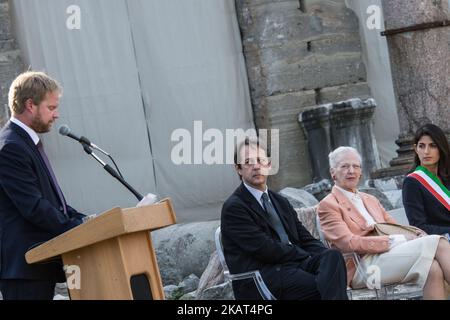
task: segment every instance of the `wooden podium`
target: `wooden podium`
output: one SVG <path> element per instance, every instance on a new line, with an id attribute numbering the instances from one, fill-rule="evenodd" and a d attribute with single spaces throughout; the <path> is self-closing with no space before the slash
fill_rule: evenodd
<path id="1" fill-rule="evenodd" d="M 164 300 L 164 292 L 155 253 L 150 236 L 151 231 L 176 223 L 176 217 L 170 199 L 165 199 L 158 203 L 141 207 L 122 209 L 117 207 L 107 211 L 96 217 L 66 232 L 31 250 L 26 253 L 26 262 L 31 263 L 44 262 L 54 257 L 61 256 L 65 266 L 77 266 L 80 274 L 79 288 L 73 288 L 68 284 L 71 300 L 111 300 L 147 299 Z"/>

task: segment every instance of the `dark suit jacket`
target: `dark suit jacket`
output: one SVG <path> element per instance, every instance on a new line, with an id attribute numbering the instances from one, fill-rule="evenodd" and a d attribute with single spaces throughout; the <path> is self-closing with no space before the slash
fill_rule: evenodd
<path id="1" fill-rule="evenodd" d="M 27 132 L 12 122 L 8 122 L 0 133 L 0 279 L 24 279 L 64 281 L 64 275 L 60 261 L 29 265 L 25 261 L 25 254 L 30 248 L 48 240 L 80 224 L 83 215 L 67 205 L 67 216 L 64 211 L 47 168 L 35 144 Z"/>
<path id="2" fill-rule="evenodd" d="M 403 203 L 409 223 L 423 230 L 429 234 L 437 234 L 441 235 L 446 233 L 450 233 L 450 212 L 427 190 L 423 187 L 419 181 L 411 177 L 406 177 L 403 183 L 402 191 Z M 446 187 L 450 189 L 450 184 L 446 183 Z"/>
<path id="3" fill-rule="evenodd" d="M 299 265 L 312 255 L 320 253 L 326 249 L 321 242 L 313 237 L 300 222 L 295 211 L 286 198 L 269 190 L 269 197 L 278 213 L 292 244 L 285 244 L 280 241 L 276 232 L 267 218 L 267 214 L 258 202 L 242 183 L 227 200 L 223 205 L 221 217 L 221 224 L 222 240 L 225 258 L 231 273 L 240 273 L 259 269 L 265 282 L 275 296 L 280 296 L 283 289 L 283 285 L 280 280 L 280 266 L 291 264 Z M 241 281 L 232 283 L 236 299 L 258 299 L 259 296 L 254 285 L 251 281 Z"/>

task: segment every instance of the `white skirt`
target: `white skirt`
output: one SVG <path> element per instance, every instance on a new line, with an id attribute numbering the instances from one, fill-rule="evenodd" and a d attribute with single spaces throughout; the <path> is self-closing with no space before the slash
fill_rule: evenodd
<path id="1" fill-rule="evenodd" d="M 436 235 L 430 235 L 418 238 L 399 245 L 386 252 L 379 254 L 367 254 L 361 258 L 362 263 L 360 265 L 352 280 L 351 286 L 356 289 L 366 287 L 373 288 L 377 288 L 381 285 L 397 283 L 414 283 L 422 287 L 426 282 L 430 268 L 435 256 L 439 241 L 442 236 Z"/>

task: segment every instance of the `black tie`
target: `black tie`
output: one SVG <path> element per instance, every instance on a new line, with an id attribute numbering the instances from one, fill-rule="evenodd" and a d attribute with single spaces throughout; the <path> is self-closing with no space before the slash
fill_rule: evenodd
<path id="1" fill-rule="evenodd" d="M 50 174 L 53 183 L 56 189 L 58 196 L 63 207 L 64 213 L 65 214 L 67 214 L 67 210 L 63 195 L 56 178 L 48 158 L 44 150 L 41 140 L 38 141 L 37 147 L 42 158 Z"/>
<path id="2" fill-rule="evenodd" d="M 283 243 L 289 244 L 290 242 L 287 234 L 283 226 L 279 216 L 272 204 L 269 200 L 267 193 L 263 193 L 261 197 L 265 210 L 268 214 L 269 219 L 272 225 L 276 231 L 280 239 Z"/>

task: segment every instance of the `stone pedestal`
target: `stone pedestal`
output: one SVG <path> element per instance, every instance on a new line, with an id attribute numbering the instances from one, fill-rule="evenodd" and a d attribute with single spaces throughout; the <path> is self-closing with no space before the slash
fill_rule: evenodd
<path id="1" fill-rule="evenodd" d="M 450 26 L 442 27 L 432 27 L 440 22 L 450 20 L 450 1 L 438 0 L 429 1 L 417 0 L 383 0 L 383 7 L 392 72 L 397 103 L 400 127 L 400 135 L 396 142 L 399 147 L 398 156 L 390 162 L 391 168 L 380 170 L 373 175 L 374 178 L 380 178 L 392 175 L 403 174 L 411 167 L 414 156 L 413 147 L 413 136 L 418 127 L 426 123 L 433 123 L 441 127 L 446 133 L 450 133 L 450 31 Z"/>
<path id="2" fill-rule="evenodd" d="M 313 181 L 317 182 L 323 179 L 330 179 L 328 157 L 328 155 L 331 151 L 340 146 L 350 146 L 356 148 L 360 153 L 362 157 L 363 173 L 363 180 L 369 178 L 371 172 L 380 168 L 380 161 L 373 130 L 373 122 L 372 118 L 376 107 L 375 101 L 371 98 L 364 101 L 360 99 L 350 99 L 350 100 L 311 107 L 299 114 L 299 121 L 304 130 L 308 140 L 308 146 L 313 172 Z"/>

